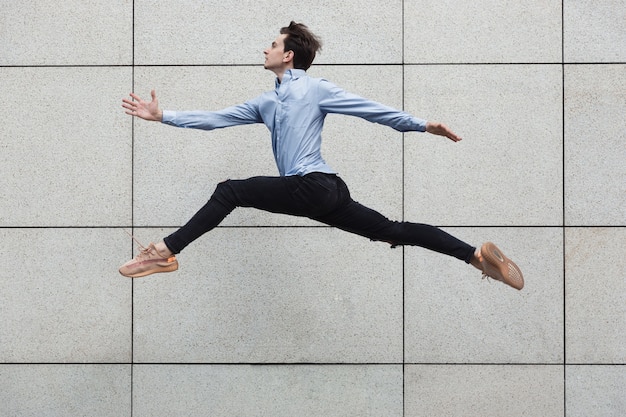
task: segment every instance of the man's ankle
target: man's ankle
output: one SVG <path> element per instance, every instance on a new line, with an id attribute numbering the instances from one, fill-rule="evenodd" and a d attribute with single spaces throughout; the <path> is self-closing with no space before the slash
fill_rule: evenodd
<path id="1" fill-rule="evenodd" d="M 173 255 L 171 251 L 164 242 L 165 241 L 162 241 L 154 245 L 156 249 L 162 256 L 167 257 L 169 257 Z"/>
<path id="2" fill-rule="evenodd" d="M 480 249 L 481 248 L 477 248 L 471 259 L 470 263 L 476 268 L 482 271 L 483 270 L 482 263 L 482 255 Z"/>

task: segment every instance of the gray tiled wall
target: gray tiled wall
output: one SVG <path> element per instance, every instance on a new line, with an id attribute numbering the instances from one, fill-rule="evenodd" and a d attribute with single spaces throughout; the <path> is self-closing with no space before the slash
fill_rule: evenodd
<path id="1" fill-rule="evenodd" d="M 503 1 L 361 0 L 307 2 L 90 0 L 3 2 L 0 6 L 0 151 L 0 235 L 3 263 L 0 274 L 0 415 L 5 416 L 550 416 L 621 416 L 626 414 L 626 256 L 626 37 L 624 0 Z M 180 271 L 133 281 L 118 276 L 117 267 L 135 254 L 127 229 L 145 243 L 160 238 L 185 222 L 208 198 L 221 179 L 276 174 L 265 127 L 248 126 L 207 133 L 173 128 L 132 119 L 121 110 L 121 99 L 133 90 L 146 98 L 155 87 L 162 106 L 171 109 L 218 109 L 245 100 L 273 87 L 273 74 L 262 69 L 262 51 L 291 19 L 307 23 L 324 41 L 324 48 L 310 72 L 352 91 L 432 120 L 444 121 L 465 138 L 458 144 L 419 133 L 400 133 L 350 117 L 328 116 L 325 132 L 324 156 L 350 186 L 353 197 L 393 218 L 436 224 L 474 245 L 493 239 L 522 266 L 527 282 L 522 293 L 485 279 L 461 262 L 417 248 L 394 249 L 308 221 L 241 208 L 179 255 Z"/>

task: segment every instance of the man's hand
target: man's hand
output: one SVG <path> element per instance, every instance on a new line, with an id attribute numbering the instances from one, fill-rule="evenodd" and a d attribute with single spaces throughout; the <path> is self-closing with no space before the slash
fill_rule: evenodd
<path id="1" fill-rule="evenodd" d="M 125 113 L 134 116 L 139 117 L 145 120 L 154 121 L 162 121 L 162 112 L 159 108 L 158 101 L 155 90 L 151 90 L 152 101 L 150 102 L 143 101 L 140 97 L 133 93 L 129 95 L 135 100 L 123 99 L 122 107 L 126 109 Z"/>
<path id="2" fill-rule="evenodd" d="M 444 136 L 455 142 L 462 140 L 462 138 L 457 135 L 453 132 L 445 125 L 443 123 L 433 122 L 427 122 L 426 131 L 430 133 L 435 135 Z"/>

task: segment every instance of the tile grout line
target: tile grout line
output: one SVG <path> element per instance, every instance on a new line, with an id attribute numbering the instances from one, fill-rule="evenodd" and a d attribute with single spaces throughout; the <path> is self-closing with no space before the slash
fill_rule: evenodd
<path id="1" fill-rule="evenodd" d="M 565 155 L 565 90 L 565 34 L 564 27 L 565 23 L 564 8 L 564 0 L 561 0 L 561 66 L 562 76 L 561 80 L 562 94 L 562 150 L 562 238 L 563 286 L 562 290 L 563 298 L 563 416 L 567 417 L 567 331 L 566 314 L 567 310 L 566 301 L 566 232 L 565 224 L 566 214 L 566 188 L 565 184 L 566 180 L 565 175 L 566 170 Z"/>
<path id="2" fill-rule="evenodd" d="M 558 225 L 497 225 L 493 224 L 489 225 L 468 225 L 440 224 L 432 225 L 441 228 L 482 228 L 535 229 L 539 228 L 556 229 L 562 230 L 566 228 L 571 229 L 625 229 L 626 225 L 565 225 L 563 223 Z M 138 229 L 173 229 L 182 227 L 182 225 L 121 225 L 108 226 L 95 225 L 71 226 L 0 226 L 0 230 L 9 230 L 16 229 L 32 230 L 87 229 Z M 321 230 L 334 228 L 332 226 L 320 225 L 274 225 L 270 226 L 264 225 L 220 225 L 215 228 L 217 229 L 316 229 Z"/>
<path id="3" fill-rule="evenodd" d="M 562 361 L 554 362 L 411 362 L 407 361 L 403 362 L 360 362 L 356 361 L 352 362 L 260 362 L 256 361 L 244 362 L 226 362 L 222 361 L 212 362 L 188 362 L 184 361 L 178 362 L 154 362 L 152 361 L 140 362 L 135 361 L 131 362 L 91 361 L 79 362 L 51 361 L 31 362 L 26 361 L 22 362 L 1 362 L 0 365 L 12 366 L 35 365 L 129 365 L 233 365 L 262 365 L 309 366 L 356 366 L 360 365 L 375 366 L 393 366 L 405 364 L 409 365 L 428 366 L 443 366 L 450 365 L 473 366 L 563 366 Z M 567 365 L 584 366 L 626 366 L 626 362 L 571 362 Z"/>
<path id="4" fill-rule="evenodd" d="M 511 229 L 518 228 L 538 228 L 561 229 L 567 228 L 570 229 L 582 228 L 587 229 L 622 229 L 626 228 L 626 224 L 622 225 L 565 225 L 563 223 L 556 225 L 497 225 L 493 224 L 487 225 L 479 225 L 439 224 L 434 226 L 441 228 L 507 228 Z M 71 226 L 0 226 L 0 230 L 20 229 L 31 230 L 35 229 L 40 230 L 51 229 L 49 230 L 64 229 L 124 229 L 133 228 L 152 229 L 179 228 L 183 225 L 121 225 L 108 226 L 95 225 Z M 265 229 L 269 228 L 276 229 L 332 229 L 332 226 L 322 225 L 224 225 L 220 225 L 215 228 L 228 229 Z"/>
<path id="5" fill-rule="evenodd" d="M 406 249 L 404 245 L 402 247 L 402 268 L 401 272 L 402 280 L 402 350 L 401 354 L 402 358 L 402 403 L 401 405 L 403 417 L 406 415 Z M 401 98 L 402 110 L 405 110 L 406 105 L 405 100 L 405 58 L 404 54 L 405 44 L 405 14 L 404 16 L 405 2 L 403 0 L 401 8 L 401 60 L 402 64 L 401 69 L 402 73 L 401 86 Z M 406 171 L 405 160 L 405 133 L 402 133 L 401 138 L 401 194 L 402 220 L 405 221 L 405 175 Z"/>
<path id="6" fill-rule="evenodd" d="M 370 67 L 381 66 L 471 66 L 532 66 L 551 65 L 555 66 L 570 65 L 586 66 L 621 65 L 626 64 L 626 61 L 591 61 L 569 62 L 563 60 L 551 62 L 549 61 L 543 62 L 437 62 L 417 62 L 413 63 L 399 62 L 386 62 L 370 63 L 364 62 L 342 63 L 327 63 L 315 64 L 316 67 L 368 66 Z M 256 67 L 261 68 L 261 65 L 252 63 L 246 64 L 212 64 L 210 63 L 202 64 L 115 64 L 42 64 L 20 65 L 0 65 L 0 68 L 126 68 L 147 68 L 208 67 Z"/>
<path id="7" fill-rule="evenodd" d="M 134 279 L 131 282 L 131 324 L 130 345 L 131 349 L 130 356 L 131 361 L 130 368 L 130 417 L 133 417 L 134 405 Z M 131 182 L 130 186 L 131 192 L 131 205 L 130 209 L 131 217 L 131 233 L 134 233 L 134 178 L 135 168 L 134 164 L 135 160 L 135 129 L 134 131 L 135 122 L 134 117 L 131 120 Z M 135 87 L 135 1 L 133 0 L 132 3 L 132 53 L 131 84 L 131 91 L 134 91 Z M 131 238 L 131 258 L 133 254 L 133 243 Z"/>

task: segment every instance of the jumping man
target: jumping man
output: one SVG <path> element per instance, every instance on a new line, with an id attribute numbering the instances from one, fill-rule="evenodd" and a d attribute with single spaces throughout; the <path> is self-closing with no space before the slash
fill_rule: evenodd
<path id="1" fill-rule="evenodd" d="M 207 203 L 182 227 L 156 244 L 152 243 L 119 269 L 122 275 L 135 278 L 159 272 L 171 272 L 178 268 L 177 254 L 200 236 L 216 227 L 235 207 L 252 207 L 271 212 L 305 217 L 377 241 L 398 245 L 418 246 L 454 257 L 474 266 L 488 276 L 519 290 L 524 284 L 521 270 L 490 241 L 476 248 L 431 225 L 393 221 L 352 199 L 345 183 L 321 156 L 321 133 L 326 115 L 332 113 L 355 116 L 405 132 L 411 131 L 426 132 L 457 142 L 462 140 L 444 124 L 420 119 L 409 114 L 352 94 L 323 79 L 309 77 L 307 73 L 322 43 L 305 25 L 291 22 L 289 26 L 280 29 L 280 34 L 264 52 L 265 60 L 264 68 L 276 74 L 275 89 L 241 104 L 217 111 L 161 111 L 154 89 L 149 103 L 133 93 L 122 104 L 129 115 L 178 127 L 210 130 L 245 124 L 264 123 L 271 133 L 272 148 L 279 175 L 274 177 L 262 176 L 239 180 L 230 180 L 220 183 Z"/>

